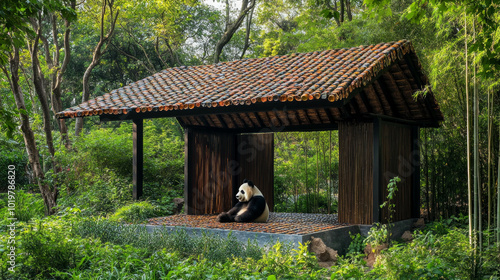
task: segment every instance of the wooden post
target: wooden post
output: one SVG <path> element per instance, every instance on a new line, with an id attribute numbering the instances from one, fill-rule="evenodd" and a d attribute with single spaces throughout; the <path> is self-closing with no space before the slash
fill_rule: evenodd
<path id="1" fill-rule="evenodd" d="M 420 218 L 420 157 L 419 134 L 419 126 L 412 126 L 412 146 L 411 161 L 413 169 L 412 179 L 411 204 L 411 218 Z"/>
<path id="2" fill-rule="evenodd" d="M 133 199 L 138 200 L 142 196 L 143 192 L 143 119 L 133 119 Z"/>
<path id="3" fill-rule="evenodd" d="M 380 193 L 381 171 L 381 161 L 380 152 L 381 148 L 380 141 L 380 119 L 375 117 L 373 124 L 373 191 L 373 206 L 372 204 L 373 210 L 373 223 L 377 223 L 380 222 Z"/>

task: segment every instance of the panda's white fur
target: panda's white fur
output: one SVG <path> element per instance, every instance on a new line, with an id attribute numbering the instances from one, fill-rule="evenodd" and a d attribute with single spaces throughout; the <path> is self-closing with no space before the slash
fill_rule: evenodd
<path id="1" fill-rule="evenodd" d="M 236 197 L 239 201 L 230 211 L 221 213 L 218 218 L 219 222 L 267 222 L 269 214 L 269 208 L 265 200 L 263 195 L 259 189 L 250 181 L 244 180 L 243 184 L 240 186 Z"/>

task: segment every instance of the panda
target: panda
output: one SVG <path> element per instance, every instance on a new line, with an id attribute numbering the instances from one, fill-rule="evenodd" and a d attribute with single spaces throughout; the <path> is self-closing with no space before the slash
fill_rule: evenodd
<path id="1" fill-rule="evenodd" d="M 267 222 L 269 215 L 269 208 L 262 194 L 252 181 L 245 179 L 239 189 L 236 197 L 239 201 L 232 209 L 227 212 L 224 212 L 218 215 L 217 220 L 222 223 L 229 222 L 254 222 L 263 223 Z"/>

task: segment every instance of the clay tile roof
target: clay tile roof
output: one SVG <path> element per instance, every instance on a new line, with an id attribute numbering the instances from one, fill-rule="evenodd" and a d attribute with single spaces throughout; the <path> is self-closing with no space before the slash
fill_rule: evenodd
<path id="1" fill-rule="evenodd" d="M 262 58 L 246 59 L 209 65 L 170 68 L 138 81 L 57 113 L 55 117 L 62 118 L 79 117 L 108 114 L 119 115 L 134 112 L 138 114 L 156 111 L 196 110 L 200 107 L 221 107 L 238 106 L 259 106 L 255 103 L 270 102 L 306 102 L 317 99 L 333 102 L 348 98 L 351 93 L 369 83 L 383 70 L 398 60 L 402 60 L 405 55 L 410 54 L 414 56 L 422 79 L 426 84 L 428 83 L 420 68 L 411 42 L 406 40 L 367 46 L 302 53 Z"/>

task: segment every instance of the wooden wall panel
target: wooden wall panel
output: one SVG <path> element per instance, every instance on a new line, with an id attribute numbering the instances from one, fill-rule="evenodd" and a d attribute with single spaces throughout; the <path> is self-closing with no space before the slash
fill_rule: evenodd
<path id="1" fill-rule="evenodd" d="M 414 201 L 412 192 L 413 192 L 412 186 L 414 182 L 413 176 L 418 176 L 418 171 L 415 172 L 418 167 L 412 160 L 413 140 L 412 127 L 407 125 L 399 124 L 380 120 L 380 200 L 379 204 L 386 200 L 387 194 L 387 186 L 391 178 L 398 176 L 401 178 L 394 201 L 395 205 L 395 211 L 393 221 L 398 221 L 408 219 L 412 217 L 412 205 L 417 202 Z M 388 216 L 387 208 L 381 209 L 381 222 L 386 223 Z"/>
<path id="2" fill-rule="evenodd" d="M 343 223 L 358 224 L 372 224 L 373 220 L 373 153 L 373 123 L 351 123 L 341 122 L 339 125 L 339 207 L 339 222 Z"/>
<path id="3" fill-rule="evenodd" d="M 273 211 L 274 199 L 274 137 L 273 133 L 262 133 L 258 134 L 241 134 L 237 136 L 237 150 L 236 152 L 240 170 L 238 174 L 233 195 L 233 202 L 236 203 L 235 195 L 239 187 L 244 179 L 252 180 L 257 187 L 261 190 L 266 200 L 271 211 Z"/>
<path id="4" fill-rule="evenodd" d="M 232 206 L 232 193 L 236 172 L 238 168 L 235 158 L 236 147 L 235 146 L 236 136 L 231 133 L 216 133 L 191 129 L 186 129 L 185 132 L 185 201 L 185 213 L 194 215 L 205 214 L 215 214 L 228 210 L 228 205 Z"/>

